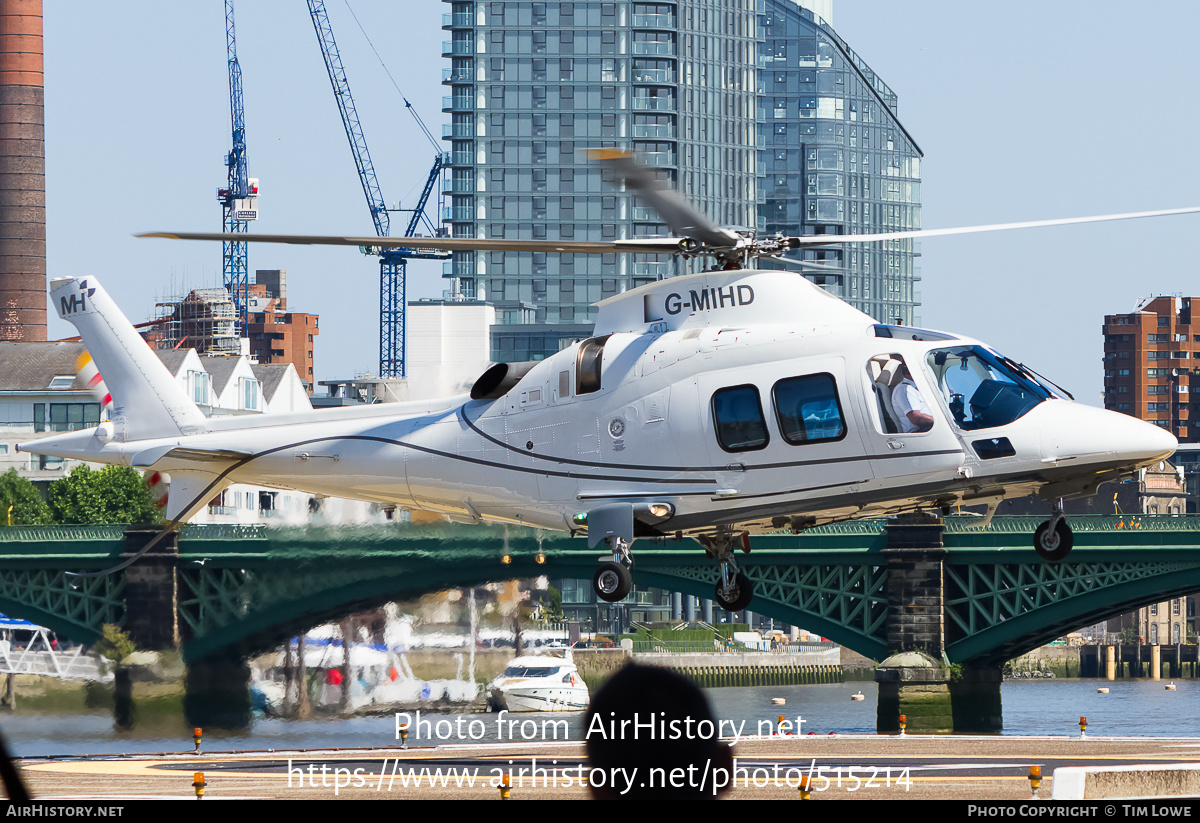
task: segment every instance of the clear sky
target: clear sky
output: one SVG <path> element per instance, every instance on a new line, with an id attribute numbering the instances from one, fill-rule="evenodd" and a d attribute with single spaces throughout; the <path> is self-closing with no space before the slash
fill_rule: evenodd
<path id="1" fill-rule="evenodd" d="M 835 0 L 833 26 L 899 95 L 899 116 L 923 151 L 923 226 L 931 228 L 1200 205 L 1194 38 L 1200 27 L 1200 4 L 1165 0 L 1140 4 L 1071 0 L 1034 4 L 989 4 L 951 0 Z M 135 322 L 149 318 L 156 299 L 220 283 L 220 245 L 133 239 L 132 233 L 150 230 L 219 231 L 222 214 L 214 193 L 224 183 L 230 128 L 222 2 L 53 1 L 45 4 L 48 266 L 51 276 L 97 274 Z M 918 315 L 924 325 L 975 336 L 1060 383 L 1085 402 L 1100 405 L 1103 314 L 1129 311 L 1150 294 L 1200 294 L 1191 238 L 1200 232 L 1200 216 L 924 240 Z M 305 5 L 297 0 L 253 0 L 237 6 L 238 52 L 244 76 L 249 169 L 261 181 L 260 220 L 251 229 L 272 233 L 371 234 L 373 230 Z M 322 315 L 315 362 L 318 381 L 376 369 L 378 358 L 378 262 L 347 249 L 257 246 L 250 249 L 250 267 L 288 269 L 290 309 Z M 435 152 L 418 129 L 342 0 L 327 5 L 386 200 L 411 205 L 427 174 Z M 442 15 L 449 7 L 435 0 L 351 0 L 354 10 L 402 90 L 437 136 L 441 134 Z M 441 296 L 440 263 L 410 262 L 409 299 Z M 71 327 L 52 319 L 50 336 L 69 336 Z"/>

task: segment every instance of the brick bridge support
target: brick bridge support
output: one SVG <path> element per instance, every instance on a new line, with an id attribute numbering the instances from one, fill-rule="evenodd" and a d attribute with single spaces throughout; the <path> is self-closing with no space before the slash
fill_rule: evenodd
<path id="1" fill-rule="evenodd" d="M 179 619 L 180 580 L 178 572 L 179 555 L 176 534 L 172 534 L 153 550 L 140 558 L 125 570 L 126 630 L 139 650 L 154 651 L 180 651 L 185 628 Z M 234 654 L 214 655 L 191 661 L 187 666 L 184 707 L 187 722 L 193 726 L 235 729 L 247 727 L 250 723 L 249 666 Z M 136 697 L 127 672 L 124 678 L 118 676 L 118 714 L 130 718 L 125 722 L 132 724 Z M 126 531 L 126 553 L 136 552 L 159 533 L 159 529 L 131 530 Z"/>
<path id="2" fill-rule="evenodd" d="M 907 729 L 915 733 L 998 732 L 1002 724 L 1000 689 L 1002 674 L 998 666 L 965 669 L 948 667 L 945 657 L 944 572 L 943 522 L 929 514 L 904 515 L 886 527 L 887 543 L 883 551 L 888 567 L 888 610 L 886 627 L 889 656 L 875 669 L 878 686 L 877 731 L 899 731 L 901 715 L 905 716 Z"/>

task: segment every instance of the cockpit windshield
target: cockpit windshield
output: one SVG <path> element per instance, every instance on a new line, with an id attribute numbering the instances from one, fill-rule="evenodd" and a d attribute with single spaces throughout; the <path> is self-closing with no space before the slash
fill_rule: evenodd
<path id="1" fill-rule="evenodd" d="M 1053 391 L 1025 374 L 1023 369 L 980 346 L 961 346 L 930 351 L 926 360 L 938 388 L 945 398 L 956 425 L 965 430 L 983 429 L 1008 424 L 1022 416 L 1042 401 L 1056 395 Z"/>
<path id="2" fill-rule="evenodd" d="M 504 677 L 549 677 L 559 672 L 560 668 L 554 667 L 509 666 L 504 670 Z"/>

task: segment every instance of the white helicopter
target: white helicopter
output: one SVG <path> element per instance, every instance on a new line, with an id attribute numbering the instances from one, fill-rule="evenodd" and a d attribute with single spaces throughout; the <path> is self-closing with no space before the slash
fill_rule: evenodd
<path id="1" fill-rule="evenodd" d="M 648 284 L 600 302 L 594 336 L 539 362 L 496 364 L 477 379 L 468 397 L 301 412 L 206 419 L 93 277 L 53 279 L 50 298 L 62 317 L 76 325 L 112 393 L 113 417 L 94 428 L 20 445 L 31 453 L 165 471 L 173 478 L 164 536 L 231 483 L 246 483 L 433 511 L 460 522 L 490 521 L 586 533 L 589 547 L 606 544 L 593 581 L 598 595 L 609 602 L 623 599 L 632 587 L 630 545 L 640 537 L 694 537 L 720 568 L 714 598 L 731 612 L 748 606 L 754 586 L 735 561 L 754 533 L 963 505 L 987 505 L 986 525 L 1002 499 L 1040 493 L 1053 512 L 1034 535 L 1034 548 L 1048 561 L 1063 559 L 1073 543 L 1061 499 L 1087 494 L 1175 452 L 1173 435 L 1130 416 L 1074 403 L 1065 391 L 976 340 L 953 334 L 880 323 L 794 273 L 742 267 L 802 247 L 1196 212 L 1198 208 L 992 226 L 861 235 L 754 238 L 713 225 L 624 153 L 595 152 L 662 216 L 677 238 L 600 243 L 419 239 L 420 248 L 607 253 L 618 251 L 712 257 L 715 269 Z M 372 246 L 413 246 L 413 239 L 238 235 L 239 240 Z M 223 239 L 220 234 L 168 234 L 184 239 Z"/>

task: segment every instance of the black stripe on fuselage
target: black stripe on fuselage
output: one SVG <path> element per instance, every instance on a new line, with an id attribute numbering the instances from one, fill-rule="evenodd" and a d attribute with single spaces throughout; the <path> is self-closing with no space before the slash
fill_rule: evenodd
<path id="1" fill-rule="evenodd" d="M 465 425 L 485 440 L 511 452 L 536 460 L 542 460 L 556 463 L 602 469 L 620 468 L 626 470 L 649 471 L 696 472 L 740 472 L 757 470 L 799 468 L 809 466 L 824 466 L 875 460 L 911 458 L 959 454 L 963 453 L 961 449 L 952 449 L 907 453 L 898 452 L 882 453 L 872 453 L 843 457 L 761 464 L 740 464 L 735 467 L 729 465 L 719 466 L 673 467 L 627 464 L 616 465 L 557 456 L 540 455 L 504 442 L 486 433 L 467 417 L 465 404 L 458 410 Z"/>

